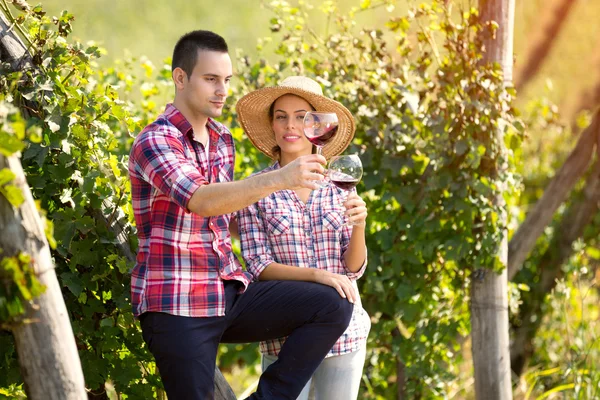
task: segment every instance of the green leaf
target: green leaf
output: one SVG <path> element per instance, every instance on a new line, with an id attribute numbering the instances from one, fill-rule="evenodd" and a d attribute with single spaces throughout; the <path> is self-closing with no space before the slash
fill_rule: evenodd
<path id="1" fill-rule="evenodd" d="M 24 203 L 25 199 L 23 194 L 21 190 L 17 186 L 11 185 L 7 185 L 0 188 L 0 193 L 5 196 L 6 199 L 15 207 L 20 207 Z"/>
<path id="2" fill-rule="evenodd" d="M 399 283 L 396 289 L 396 293 L 399 299 L 407 299 L 411 297 L 415 294 L 413 286 L 407 284 Z"/>
<path id="3" fill-rule="evenodd" d="M 0 131 L 0 152 L 5 156 L 10 156 L 15 153 L 21 151 L 25 148 L 25 144 L 20 139 L 15 136 L 1 130 Z"/>
<path id="4" fill-rule="evenodd" d="M 43 139 L 42 132 L 42 128 L 39 126 L 32 126 L 28 131 L 28 136 L 29 140 L 33 143 L 40 143 Z"/>
<path id="5" fill-rule="evenodd" d="M 44 163 L 44 161 L 49 151 L 49 148 L 41 145 L 41 144 L 34 143 L 27 147 L 23 155 L 22 159 L 25 161 L 30 159 L 34 159 L 40 168 Z"/>
<path id="6" fill-rule="evenodd" d="M 124 258 L 120 258 L 117 262 L 117 267 L 120 273 L 125 274 L 130 273 L 130 271 L 132 267 L 132 265 L 129 265 L 126 259 Z"/>
<path id="7" fill-rule="evenodd" d="M 600 249 L 599 249 L 595 247 L 588 246 L 585 250 L 585 253 L 590 257 L 597 260 L 600 260 Z"/>
<path id="8" fill-rule="evenodd" d="M 21 190 L 16 186 L 8 184 L 10 182 L 14 180 L 16 176 L 11 170 L 7 168 L 3 168 L 0 172 L 0 193 L 15 207 L 19 207 L 25 200 L 24 196 Z"/>
<path id="9" fill-rule="evenodd" d="M 16 175 L 9 169 L 8 168 L 4 168 L 0 170 L 0 186 L 6 185 L 8 183 L 15 179 Z"/>
<path id="10" fill-rule="evenodd" d="M 63 284 L 77 297 L 82 293 L 84 285 L 81 280 L 77 275 L 70 272 L 65 272 L 60 275 Z"/>
<path id="11" fill-rule="evenodd" d="M 77 221 L 75 225 L 76 225 L 76 227 L 81 233 L 86 234 L 93 230 L 95 228 L 96 224 L 94 219 L 89 216 L 85 216 Z"/>
<path id="12" fill-rule="evenodd" d="M 414 164 L 414 169 L 416 174 L 421 175 L 423 174 L 428 165 L 430 161 L 429 157 L 425 155 L 413 155 L 412 157 Z"/>
<path id="13" fill-rule="evenodd" d="M 410 23 L 407 18 L 403 17 L 401 18 L 393 18 L 389 20 L 386 24 L 386 25 L 390 30 L 394 32 L 397 31 L 405 32 L 409 30 L 410 28 Z"/>
<path id="14" fill-rule="evenodd" d="M 522 291 L 529 292 L 531 290 L 529 286 L 528 285 L 523 283 L 519 283 L 518 285 L 517 283 L 517 288 Z"/>

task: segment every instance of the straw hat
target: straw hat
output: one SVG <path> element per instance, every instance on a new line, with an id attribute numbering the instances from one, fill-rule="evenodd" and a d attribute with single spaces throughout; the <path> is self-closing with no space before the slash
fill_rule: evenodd
<path id="1" fill-rule="evenodd" d="M 306 100 L 316 111 L 325 112 L 336 112 L 339 121 L 337 134 L 323 147 L 322 154 L 328 159 L 343 152 L 353 139 L 355 129 L 355 125 L 353 117 L 349 110 L 340 103 L 324 96 L 320 84 L 308 77 L 298 76 L 292 76 L 283 80 L 278 86 L 259 89 L 244 96 L 237 103 L 236 108 L 240 124 L 255 147 L 272 159 L 276 159 L 273 149 L 277 145 L 269 116 L 269 109 L 276 99 L 286 94 L 294 94 Z"/>

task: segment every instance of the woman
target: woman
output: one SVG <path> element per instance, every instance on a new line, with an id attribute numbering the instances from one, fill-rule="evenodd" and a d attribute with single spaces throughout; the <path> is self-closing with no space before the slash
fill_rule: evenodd
<path id="1" fill-rule="evenodd" d="M 315 282 L 333 287 L 343 297 L 354 304 L 354 312 L 349 327 L 336 343 L 297 399 L 308 400 L 311 384 L 317 399 L 357 399 L 366 351 L 366 341 L 370 327 L 370 318 L 362 307 L 355 280 L 363 275 L 366 265 L 365 222 L 367 211 L 364 201 L 353 190 L 347 193 L 332 184 L 317 190 L 306 189 L 278 191 L 238 213 L 238 217 L 242 254 L 248 269 L 257 280 L 299 280 Z M 247 94 L 237 104 L 238 118 L 248 137 L 258 149 L 276 162 L 261 172 L 271 171 L 284 166 L 299 157 L 313 152 L 313 146 L 304 136 L 302 126 L 304 115 L 309 111 L 336 112 L 339 120 L 338 133 L 322 150 L 326 158 L 342 153 L 353 138 L 355 125 L 351 113 L 341 104 L 324 96 L 318 83 L 306 77 L 289 77 L 276 87 L 264 88 Z M 285 338 L 260 343 L 263 370 L 276 361 L 278 353 Z M 349 227 L 345 221 L 355 224 Z"/>

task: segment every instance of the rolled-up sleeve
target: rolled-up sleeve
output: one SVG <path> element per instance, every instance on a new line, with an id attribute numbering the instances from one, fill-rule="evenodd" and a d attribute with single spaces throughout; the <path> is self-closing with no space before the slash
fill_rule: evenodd
<path id="1" fill-rule="evenodd" d="M 168 133 L 157 131 L 149 131 L 141 134 L 134 143 L 131 153 L 134 163 L 136 173 L 155 188 L 175 202 L 184 209 L 188 210 L 188 204 L 193 194 L 201 185 L 208 184 L 208 180 L 202 175 L 198 168 L 186 159 L 183 146 L 179 138 Z"/>
<path id="2" fill-rule="evenodd" d="M 257 204 L 252 205 L 237 212 L 238 225 L 242 256 L 246 264 L 247 270 L 253 275 L 255 280 L 258 280 L 260 275 L 267 266 L 275 261 L 272 254 L 262 218 L 258 211 Z"/>

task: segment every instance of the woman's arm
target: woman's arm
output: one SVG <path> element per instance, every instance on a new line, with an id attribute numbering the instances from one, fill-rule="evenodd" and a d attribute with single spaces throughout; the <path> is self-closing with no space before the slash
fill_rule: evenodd
<path id="1" fill-rule="evenodd" d="M 355 224 L 352 228 L 352 232 L 348 246 L 343 255 L 346 266 L 349 271 L 355 273 L 361 269 L 365 263 L 367 254 L 366 253 L 365 229 L 367 213 L 366 203 L 354 192 L 349 194 L 345 204 L 347 221 Z"/>
<path id="2" fill-rule="evenodd" d="M 285 265 L 275 262 L 263 222 L 256 203 L 242 210 L 237 214 L 242 254 L 248 270 L 259 280 L 289 280 L 315 282 L 335 288 L 342 298 L 346 298 L 353 303 L 357 301 L 357 294 L 347 276 L 336 274 L 322 270 Z"/>
<path id="3" fill-rule="evenodd" d="M 301 268 L 273 262 L 266 267 L 259 276 L 259 280 L 265 281 L 270 280 L 282 280 L 305 281 L 318 283 L 332 287 L 337 290 L 342 298 L 347 298 L 352 304 L 356 303 L 358 295 L 349 278 L 345 275 L 336 274 L 325 270 L 310 268 Z"/>

